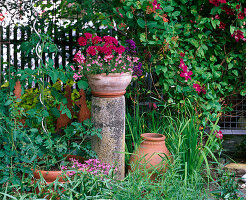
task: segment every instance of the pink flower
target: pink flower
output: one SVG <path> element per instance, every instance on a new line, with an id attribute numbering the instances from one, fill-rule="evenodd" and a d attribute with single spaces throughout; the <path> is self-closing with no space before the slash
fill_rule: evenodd
<path id="1" fill-rule="evenodd" d="M 220 19 L 220 17 L 217 13 L 215 16 L 215 19 Z"/>
<path id="2" fill-rule="evenodd" d="M 153 10 L 154 11 L 157 9 L 161 9 L 160 6 L 161 5 L 157 3 L 157 0 L 155 0 L 152 2 Z"/>
<path id="3" fill-rule="evenodd" d="M 69 66 L 71 67 L 74 72 L 75 70 L 75 69 L 73 65 Z"/>
<path id="4" fill-rule="evenodd" d="M 81 51 L 78 51 L 75 55 L 73 59 L 74 61 L 80 64 L 82 64 L 86 62 L 86 60 L 83 54 L 81 54 Z"/>
<path id="5" fill-rule="evenodd" d="M 87 43 L 87 39 L 84 37 L 79 37 L 78 40 L 79 45 L 81 46 L 85 46 Z"/>
<path id="6" fill-rule="evenodd" d="M 191 81 L 191 77 L 190 76 L 194 73 L 191 71 L 183 71 L 182 73 L 181 71 L 180 77 L 184 77 L 185 79 L 186 82 L 189 78 Z"/>
<path id="7" fill-rule="evenodd" d="M 198 84 L 193 84 L 193 88 L 195 88 L 195 89 L 199 94 L 201 91 L 201 86 Z"/>
<path id="8" fill-rule="evenodd" d="M 239 12 L 238 15 L 238 19 L 239 19 L 243 20 L 244 18 L 244 13 L 243 12 Z"/>
<path id="9" fill-rule="evenodd" d="M 92 38 L 92 34 L 90 33 L 84 33 L 84 34 L 86 38 L 87 39 L 91 39 Z"/>
<path id="10" fill-rule="evenodd" d="M 236 9 L 240 9 L 240 4 L 238 4 L 237 6 L 236 4 Z"/>
<path id="11" fill-rule="evenodd" d="M 180 55 L 182 57 L 186 56 L 185 55 L 185 53 L 181 52 Z"/>
<path id="12" fill-rule="evenodd" d="M 215 131 L 216 135 L 216 136 L 218 139 L 222 139 L 223 137 L 222 131 L 221 130 L 219 131 Z"/>

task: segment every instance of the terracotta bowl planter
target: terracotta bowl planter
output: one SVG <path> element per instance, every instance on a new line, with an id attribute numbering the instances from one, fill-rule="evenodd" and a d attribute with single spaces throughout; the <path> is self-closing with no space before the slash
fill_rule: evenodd
<path id="1" fill-rule="evenodd" d="M 64 174 L 62 177 L 62 173 L 61 169 L 60 171 L 50 171 L 40 170 L 36 170 L 34 171 L 33 169 L 33 175 L 35 179 L 39 179 L 41 178 L 40 176 L 40 172 L 47 183 L 48 184 L 52 183 L 53 182 L 58 178 L 56 177 L 59 177 L 58 181 L 62 183 L 66 182 L 64 181 L 65 177 Z M 77 160 L 80 160 L 78 161 L 82 163 L 86 160 L 83 157 L 74 155 L 70 155 L 66 158 L 68 159 L 73 158 Z M 64 155 L 65 158 L 68 155 Z"/>
<path id="2" fill-rule="evenodd" d="M 108 75 L 105 73 L 92 75 L 88 75 L 87 77 L 89 86 L 90 86 L 92 93 L 93 96 L 100 97 L 108 98 L 112 97 L 116 97 L 124 95 L 126 91 L 127 86 L 130 84 L 132 77 L 131 73 L 127 72 L 128 73 L 109 73 Z"/>
<path id="3" fill-rule="evenodd" d="M 145 133 L 140 136 L 144 139 L 143 140 L 139 148 L 131 155 L 129 163 L 131 164 L 135 163 L 137 167 L 146 166 L 147 171 L 151 172 L 155 169 L 164 171 L 166 170 L 164 170 L 167 164 L 165 158 L 170 156 L 170 153 L 167 148 L 165 144 L 165 136 L 157 133 Z M 130 167 L 129 168 L 130 171 L 135 170 Z M 155 177 L 154 175 L 151 179 L 152 179 L 156 178 Z"/>

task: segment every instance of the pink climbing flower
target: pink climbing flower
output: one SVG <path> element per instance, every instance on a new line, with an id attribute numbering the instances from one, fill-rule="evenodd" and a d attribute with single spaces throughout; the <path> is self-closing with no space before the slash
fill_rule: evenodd
<path id="1" fill-rule="evenodd" d="M 199 93 L 200 93 L 202 89 L 200 85 L 198 84 L 193 84 L 193 88 L 195 88 L 195 90 Z"/>
<path id="2" fill-rule="evenodd" d="M 191 71 L 183 71 L 182 73 L 181 71 L 180 77 L 184 77 L 185 79 L 186 82 L 189 78 L 191 81 L 191 77 L 190 76 L 194 73 Z"/>
<path id="3" fill-rule="evenodd" d="M 216 135 L 216 136 L 218 139 L 222 139 L 223 137 L 222 131 L 220 129 L 219 131 L 215 131 Z"/>
<path id="4" fill-rule="evenodd" d="M 161 5 L 157 3 L 157 0 L 155 0 L 152 2 L 153 10 L 154 11 L 157 9 L 161 9 L 160 6 Z"/>

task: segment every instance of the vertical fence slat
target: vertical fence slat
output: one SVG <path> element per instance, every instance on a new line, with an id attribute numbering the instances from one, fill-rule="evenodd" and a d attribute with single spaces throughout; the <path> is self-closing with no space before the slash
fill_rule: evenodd
<path id="1" fill-rule="evenodd" d="M 69 58 L 68 58 L 70 63 L 71 61 L 72 63 L 72 59 L 73 55 L 72 56 L 73 48 L 73 40 L 72 31 L 74 30 L 70 29 L 69 32 Z"/>
<path id="2" fill-rule="evenodd" d="M 10 73 L 10 43 L 7 43 L 6 47 L 7 45 L 7 62 L 9 67 L 8 71 L 9 69 L 9 82 L 10 80 L 10 76 L 11 78 Z M 10 26 L 8 26 L 6 32 L 6 41 L 10 39 Z"/>
<path id="3" fill-rule="evenodd" d="M 61 34 L 62 38 L 62 65 L 65 66 L 66 64 L 66 33 L 64 29 L 62 27 L 61 32 L 62 30 L 62 36 Z"/>
<path id="4" fill-rule="evenodd" d="M 17 38 L 17 27 L 14 27 L 14 68 L 17 69 L 17 64 L 18 66 L 17 61 L 18 63 L 17 52 L 17 42 L 16 44 Z"/>
<path id="5" fill-rule="evenodd" d="M 25 55 L 22 50 L 21 53 L 21 69 L 24 69 L 25 65 L 25 57 L 24 57 Z M 25 38 L 25 31 L 24 27 L 21 27 L 20 29 L 21 33 L 21 37 L 20 41 L 23 42 L 24 42 Z"/>
<path id="6" fill-rule="evenodd" d="M 2 84 L 1 85 L 2 81 L 2 68 L 3 56 L 3 52 L 2 54 L 3 50 L 2 52 L 3 48 L 2 42 L 3 38 L 3 28 L 4 27 L 0 26 L 0 87 Z M 1 91 L 1 86 L 0 89 Z"/>

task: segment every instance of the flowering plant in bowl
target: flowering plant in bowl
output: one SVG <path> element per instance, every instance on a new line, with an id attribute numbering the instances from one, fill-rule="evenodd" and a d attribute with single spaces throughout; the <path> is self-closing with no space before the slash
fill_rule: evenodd
<path id="1" fill-rule="evenodd" d="M 111 164 L 104 163 L 97 159 L 90 159 L 83 162 L 85 163 L 81 163 L 77 160 L 73 158 L 70 159 L 71 162 L 67 165 L 65 165 L 61 166 L 61 169 L 70 177 L 74 176 L 77 173 L 89 173 L 93 175 L 102 176 L 106 176 L 113 175 L 117 170 L 117 168 L 113 165 L 109 165 Z"/>
<path id="2" fill-rule="evenodd" d="M 116 38 L 109 36 L 100 37 L 98 36 L 94 36 L 90 33 L 86 33 L 82 36 L 78 38 L 78 42 L 81 48 L 75 55 L 73 59 L 76 63 L 76 64 L 78 70 L 75 69 L 75 65 L 70 67 L 75 71 L 74 76 L 74 80 L 80 79 L 83 75 L 92 74 L 98 74 L 107 73 L 105 74 L 114 73 L 121 73 L 128 72 L 132 73 L 134 67 L 138 62 L 139 58 L 130 53 L 134 50 L 125 47 L 119 44 L 119 42 Z"/>
<path id="3" fill-rule="evenodd" d="M 91 88 L 93 96 L 102 97 L 113 97 L 122 96 L 126 91 L 126 87 L 131 83 L 132 75 L 139 75 L 141 65 L 137 65 L 139 58 L 135 56 L 136 52 L 134 49 L 136 48 L 135 44 L 132 40 L 128 40 L 128 47 L 126 48 L 118 43 L 120 42 L 116 38 L 109 36 L 100 37 L 98 36 L 94 36 L 89 33 L 85 33 L 82 37 L 78 38 L 78 42 L 81 48 L 75 55 L 73 59 L 76 63 L 76 66 L 70 66 L 75 72 L 73 76 L 75 80 L 79 79 L 86 75 L 88 83 Z M 133 74 L 135 68 L 138 72 Z"/>

